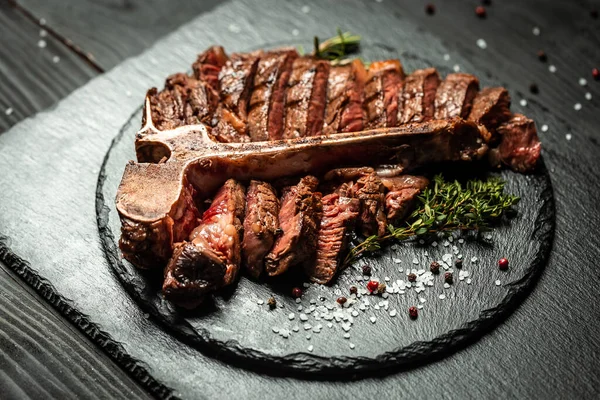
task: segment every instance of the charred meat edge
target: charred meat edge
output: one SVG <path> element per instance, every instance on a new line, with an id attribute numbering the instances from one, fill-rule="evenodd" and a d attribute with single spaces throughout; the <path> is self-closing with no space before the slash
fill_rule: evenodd
<path id="1" fill-rule="evenodd" d="M 534 121 L 520 114 L 514 114 L 511 119 L 497 128 L 500 139 L 499 145 L 490 152 L 489 157 L 490 161 L 493 166 L 498 166 L 505 165 L 518 172 L 526 172 L 534 170 L 541 153 L 541 146 Z"/>
<path id="2" fill-rule="evenodd" d="M 489 144 L 495 145 L 499 136 L 495 134 L 498 126 L 508 121 L 511 117 L 510 105 L 511 101 L 508 91 L 504 88 L 500 87 L 492 87 L 490 88 L 485 88 L 478 93 L 474 99 L 470 114 L 469 113 L 468 120 L 484 125 L 488 130 L 492 136 Z"/>
<path id="3" fill-rule="evenodd" d="M 435 102 L 435 119 L 444 119 L 456 117 L 467 118 L 471 110 L 473 101 L 479 90 L 479 80 L 473 75 L 462 73 L 454 73 L 448 75 L 439 86 L 436 93 Z"/>
<path id="4" fill-rule="evenodd" d="M 385 208 L 387 212 L 386 216 L 389 222 L 394 223 L 398 222 L 404 219 L 412 210 L 416 201 L 417 196 L 429 185 L 429 180 L 422 176 L 402 175 L 397 177 L 385 178 L 381 178 L 383 184 L 388 190 L 385 196 Z"/>

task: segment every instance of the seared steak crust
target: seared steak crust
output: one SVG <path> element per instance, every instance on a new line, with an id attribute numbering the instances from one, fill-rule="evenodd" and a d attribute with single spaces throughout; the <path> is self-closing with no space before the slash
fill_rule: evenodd
<path id="1" fill-rule="evenodd" d="M 512 169 L 519 172 L 525 172 L 532 171 L 535 167 L 540 156 L 541 150 L 541 144 L 538 137 L 534 121 L 520 114 L 514 114 L 509 121 L 501 125 L 497 128 L 497 132 L 500 136 L 500 142 L 497 148 L 492 149 L 489 154 L 490 160 L 493 166 L 507 165 Z"/>
<path id="2" fill-rule="evenodd" d="M 199 54 L 197 61 L 192 66 L 195 78 L 207 83 L 215 92 L 219 93 L 219 74 L 221 69 L 225 64 L 228 58 L 222 46 L 212 46 L 203 53 Z"/>
<path id="3" fill-rule="evenodd" d="M 364 105 L 366 112 L 366 128 L 377 128 L 397 125 L 398 103 L 398 94 L 401 89 L 401 84 L 404 77 L 402 66 L 398 60 L 387 60 L 372 63 L 369 68 L 367 82 L 365 86 L 365 96 Z"/>
<path id="4" fill-rule="evenodd" d="M 405 218 L 413 208 L 416 198 L 429 184 L 429 180 L 422 176 L 403 175 L 401 176 L 386 178 L 382 178 L 382 183 L 389 190 L 385 197 L 385 206 L 387 213 L 387 220 L 391 222 L 396 222 Z"/>
<path id="5" fill-rule="evenodd" d="M 401 94 L 401 101 L 402 105 L 398 110 L 398 123 L 403 124 L 411 122 L 421 122 L 431 120 L 434 114 L 434 104 L 437 88 L 440 82 L 440 78 L 438 72 L 433 68 L 426 68 L 428 69 L 417 70 L 406 77 Z"/>
<path id="6" fill-rule="evenodd" d="M 243 257 L 246 269 L 252 276 L 256 278 L 262 273 L 264 266 L 264 258 L 273 246 L 279 225 L 279 200 L 274 188 L 270 184 L 265 182 L 252 180 L 248 187 L 246 198 L 246 214 L 243 225 L 244 229 L 244 234 L 242 243 Z"/>
<path id="7" fill-rule="evenodd" d="M 484 125 L 492 135 L 492 142 L 495 143 L 497 138 L 496 129 L 499 125 L 507 121 L 511 118 L 510 105 L 511 100 L 508 92 L 505 88 L 499 87 L 492 87 L 481 90 L 474 99 L 471 111 L 468 117 L 468 120 Z"/>
<path id="8" fill-rule="evenodd" d="M 469 116 L 473 101 L 479 90 L 479 80 L 473 75 L 462 73 L 454 73 L 448 75 L 442 82 L 437 90 L 435 100 L 435 119 L 445 119 L 457 117 L 466 118 Z"/>
<path id="9" fill-rule="evenodd" d="M 385 188 L 380 178 L 373 172 L 358 179 L 356 183 L 357 188 L 355 196 L 361 201 L 361 213 L 359 222 L 361 233 L 365 236 L 377 235 L 382 237 L 385 233 L 387 228 L 387 221 L 384 208 L 384 194 Z"/>
<path id="10" fill-rule="evenodd" d="M 285 189 L 281 202 L 281 207 L 279 213 L 279 221 L 282 232 L 276 240 L 271 252 L 265 258 L 266 271 L 271 276 L 279 275 L 296 265 L 309 265 L 313 263 L 317 246 L 319 223 L 322 211 L 321 193 L 316 192 L 319 181 L 314 176 L 306 176 L 296 185 Z"/>

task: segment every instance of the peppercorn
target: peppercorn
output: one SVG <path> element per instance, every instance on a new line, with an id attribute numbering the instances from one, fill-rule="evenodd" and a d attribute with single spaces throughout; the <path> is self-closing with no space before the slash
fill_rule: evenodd
<path id="1" fill-rule="evenodd" d="M 482 0 L 482 2 L 484 5 L 488 5 L 488 6 L 492 4 L 492 1 L 490 0 Z"/>
<path id="2" fill-rule="evenodd" d="M 275 298 L 274 297 L 270 297 L 267 303 L 270 309 L 272 310 L 276 308 L 277 303 Z"/>
<path id="3" fill-rule="evenodd" d="M 428 15 L 432 15 L 435 14 L 435 6 L 432 4 L 430 3 L 426 5 L 425 10 Z"/>
<path id="4" fill-rule="evenodd" d="M 342 296 L 337 299 L 337 303 L 341 305 L 345 304 L 347 300 L 347 298 Z"/>
<path id="5" fill-rule="evenodd" d="M 363 275 L 370 276 L 372 273 L 372 268 L 370 266 L 366 265 L 362 267 L 362 269 Z"/>
<path id="6" fill-rule="evenodd" d="M 356 294 L 358 291 L 357 287 L 355 286 L 351 286 L 349 290 L 351 294 Z"/>
<path id="7" fill-rule="evenodd" d="M 375 292 L 378 288 L 379 286 L 379 282 L 371 280 L 367 284 L 367 288 L 371 293 Z"/>
<path id="8" fill-rule="evenodd" d="M 450 272 L 446 272 L 444 275 L 444 279 L 446 283 L 451 284 L 453 283 L 453 274 Z"/>
<path id="9" fill-rule="evenodd" d="M 542 50 L 540 50 L 537 52 L 537 56 L 540 61 L 545 62 L 547 61 L 547 57 L 546 53 Z"/>
<path id="10" fill-rule="evenodd" d="M 538 94 L 539 92 L 538 86 L 536 84 L 532 83 L 529 87 L 531 93 L 534 94 Z"/>
<path id="11" fill-rule="evenodd" d="M 463 260 L 461 259 L 456 259 L 455 261 L 455 265 L 458 269 L 462 268 L 463 264 Z"/>
<path id="12" fill-rule="evenodd" d="M 600 70 L 597 68 L 593 68 L 592 71 L 592 75 L 595 80 L 600 80 Z"/>
<path id="13" fill-rule="evenodd" d="M 416 274 L 412 273 L 409 273 L 407 277 L 409 282 L 415 282 L 417 278 Z"/>
<path id="14" fill-rule="evenodd" d="M 598 10 L 594 10 L 596 9 L 590 11 L 590 14 L 592 18 L 597 19 L 599 15 L 599 14 Z"/>
<path id="15" fill-rule="evenodd" d="M 507 270 L 509 265 L 509 263 L 507 259 L 505 258 L 501 258 L 498 262 L 499 269 L 502 270 Z"/>
<path id="16" fill-rule="evenodd" d="M 418 310 L 415 306 L 411 306 L 408 311 L 409 311 L 409 315 L 411 319 L 416 319 L 418 316 Z"/>
<path id="17" fill-rule="evenodd" d="M 301 289 L 297 287 L 296 287 L 292 289 L 292 296 L 295 298 L 299 298 L 301 297 L 303 293 Z"/>
<path id="18" fill-rule="evenodd" d="M 430 271 L 434 274 L 438 274 L 440 269 L 440 265 L 438 262 L 434 261 L 430 264 Z"/>
<path id="19" fill-rule="evenodd" d="M 486 18 L 486 14 L 487 15 L 485 7 L 481 6 L 477 6 L 479 7 L 476 7 L 475 12 L 478 17 L 484 19 L 482 18 Z"/>
<path id="20" fill-rule="evenodd" d="M 377 292 L 378 294 L 382 294 L 385 293 L 387 287 L 385 283 L 380 283 L 377 288 Z"/>

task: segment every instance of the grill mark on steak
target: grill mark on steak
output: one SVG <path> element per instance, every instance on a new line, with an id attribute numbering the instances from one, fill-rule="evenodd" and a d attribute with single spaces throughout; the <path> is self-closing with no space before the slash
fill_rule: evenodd
<path id="1" fill-rule="evenodd" d="M 195 78 L 207 83 L 215 92 L 219 93 L 219 74 L 221 69 L 226 63 L 228 58 L 222 46 L 212 46 L 203 53 L 199 55 L 196 62 L 192 66 Z"/>
<path id="2" fill-rule="evenodd" d="M 243 225 L 244 231 L 242 246 L 244 262 L 246 269 L 252 277 L 258 278 L 262 272 L 264 267 L 264 258 L 273 246 L 279 224 L 279 200 L 274 188 L 270 184 L 265 182 L 252 180 L 248 187 L 246 198 L 246 214 Z"/>
<path id="3" fill-rule="evenodd" d="M 492 149 L 489 154 L 489 160 L 493 166 L 507 165 L 512 169 L 519 172 L 528 172 L 533 171 L 541 154 L 541 144 L 538 137 L 534 121 L 520 114 L 514 114 L 509 121 L 502 124 L 496 129 L 500 137 L 500 142 L 497 148 Z"/>
<path id="4" fill-rule="evenodd" d="M 173 254 L 166 268 L 163 290 L 165 297 L 175 301 L 188 297 L 192 294 L 197 297 L 214 290 L 219 287 L 231 284 L 236 278 L 240 263 L 240 235 L 245 203 L 244 188 L 235 180 L 229 178 L 216 194 L 209 208 L 203 213 L 201 223 L 190 233 L 188 241 L 176 245 Z"/>
<path id="5" fill-rule="evenodd" d="M 329 62 L 308 57 L 300 57 L 294 60 L 286 94 L 285 109 L 285 119 L 283 135 L 284 140 L 319 134 L 322 127 L 325 102 L 327 76 L 329 72 Z"/>
<path id="6" fill-rule="evenodd" d="M 399 60 L 374 61 L 369 68 L 367 82 L 364 89 L 365 96 L 364 105 L 366 112 L 366 128 L 377 128 L 397 125 L 398 101 L 398 95 L 401 83 L 404 77 L 403 70 Z"/>
<path id="7" fill-rule="evenodd" d="M 298 55 L 295 50 L 283 50 L 265 53 L 260 59 L 254 81 L 254 89 L 250 98 L 248 121 L 249 133 L 252 141 L 261 141 L 281 139 L 283 130 L 285 90 L 289 79 L 293 62 Z"/>
<path id="8" fill-rule="evenodd" d="M 496 132 L 496 128 L 501 124 L 507 121 L 511 118 L 510 106 L 511 100 L 508 92 L 505 88 L 499 87 L 492 87 L 481 90 L 474 99 L 471 111 L 468 117 L 468 120 L 484 125 L 492 135 L 491 143 L 496 143 L 498 138 Z"/>
<path id="9" fill-rule="evenodd" d="M 316 258 L 314 263 L 306 266 L 305 271 L 312 281 L 322 284 L 329 283 L 335 275 L 338 267 L 345 252 L 348 240 L 348 233 L 352 230 L 360 212 L 360 200 L 353 198 L 343 197 L 336 193 L 323 196 L 322 202 L 323 206 L 323 216 L 321 220 L 319 231 Z"/>
<path id="10" fill-rule="evenodd" d="M 401 94 L 402 98 L 402 105 L 398 110 L 398 123 L 403 124 L 411 122 L 424 122 L 432 119 L 434 114 L 434 103 L 437 88 L 440 82 L 440 78 L 438 72 L 433 68 L 428 68 L 415 71 L 406 77 Z"/>
<path id="11" fill-rule="evenodd" d="M 446 119 L 455 117 L 468 118 L 471 109 L 473 101 L 479 90 L 479 80 L 473 75 L 462 73 L 454 73 L 448 75 L 442 82 L 437 90 L 435 100 L 435 119 Z"/>
<path id="12" fill-rule="evenodd" d="M 386 178 L 381 178 L 383 185 L 389 190 L 385 197 L 385 207 L 387 212 L 386 216 L 388 221 L 395 222 L 402 220 L 407 216 L 414 206 L 417 197 L 429 184 L 429 180 L 422 176 L 403 175 L 401 176 Z"/>
<path id="13" fill-rule="evenodd" d="M 283 232 L 276 240 L 272 249 L 265 259 L 266 272 L 271 276 L 279 275 L 296 265 L 309 265 L 313 263 L 317 245 L 319 223 L 322 211 L 321 193 L 316 192 L 319 181 L 314 176 L 305 176 L 297 185 L 284 189 L 279 215 L 280 228 Z"/>
<path id="14" fill-rule="evenodd" d="M 373 235 L 383 236 L 387 229 L 387 221 L 384 208 L 384 203 L 385 199 L 384 194 L 385 188 L 380 178 L 373 172 L 358 179 L 356 183 L 356 197 L 361 201 L 361 212 L 359 226 L 362 234 L 367 237 Z"/>

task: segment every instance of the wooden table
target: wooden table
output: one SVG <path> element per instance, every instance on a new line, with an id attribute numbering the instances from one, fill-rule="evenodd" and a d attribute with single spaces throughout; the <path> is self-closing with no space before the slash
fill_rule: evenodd
<path id="1" fill-rule="evenodd" d="M 600 223 L 598 208 L 600 173 L 595 166 L 600 149 L 598 141 L 600 82 L 593 81 L 591 69 L 600 66 L 600 22 L 590 11 L 600 9 L 600 3 L 587 1 L 494 1 L 488 6 L 486 19 L 477 18 L 474 11 L 478 1 L 435 1 L 436 13 L 426 15 L 424 3 L 419 1 L 401 1 L 391 7 L 399 18 L 410 18 L 427 31 L 440 38 L 451 51 L 470 57 L 473 63 L 485 70 L 493 69 L 497 77 L 518 90 L 513 93 L 513 100 L 530 99 L 565 117 L 569 131 L 541 130 L 545 160 L 551 171 L 557 203 L 557 238 L 549 266 L 534 292 L 511 318 L 492 335 L 515 334 L 530 335 L 526 344 L 514 343 L 503 352 L 506 360 L 491 360 L 479 366 L 484 374 L 480 382 L 457 385 L 450 381 L 445 391 L 448 397 L 475 397 L 495 398 L 500 390 L 511 397 L 590 397 L 600 391 L 598 374 L 600 346 L 595 338 L 600 332 L 600 307 L 595 299 L 600 278 L 596 268 L 600 245 L 595 232 Z M 160 38 L 191 19 L 216 7 L 216 1 L 179 1 L 176 6 L 164 1 L 112 1 L 2 0 L 0 6 L 0 133 L 36 113 L 50 107 L 94 77 L 112 68 L 126 58 L 140 53 Z M 0 263 L 0 397 L 5 398 L 145 398 L 150 397 L 133 377 L 117 366 L 80 331 L 63 318 L 64 310 L 55 310 L 38 293 L 41 287 L 33 288 Z M 476 40 L 485 38 L 488 52 L 482 57 Z M 464 351 L 452 356 L 454 365 L 459 365 Z M 538 50 L 545 50 L 547 62 L 538 61 Z M 488 346 L 498 345 L 498 340 L 486 339 Z M 539 94 L 530 93 L 532 83 L 538 87 Z"/>

